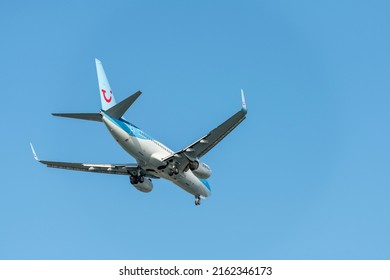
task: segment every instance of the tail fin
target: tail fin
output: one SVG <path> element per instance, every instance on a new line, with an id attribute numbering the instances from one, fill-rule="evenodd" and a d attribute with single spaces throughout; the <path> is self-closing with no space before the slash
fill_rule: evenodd
<path id="1" fill-rule="evenodd" d="M 141 91 L 138 91 L 132 95 L 117 104 L 115 100 L 110 86 L 108 80 L 106 76 L 101 62 L 97 59 L 95 59 L 100 92 L 101 101 L 102 105 L 102 109 L 110 116 L 119 120 L 123 115 L 141 94 Z M 54 116 L 73 118 L 80 119 L 102 122 L 102 115 L 99 113 L 53 113 Z"/>
<path id="2" fill-rule="evenodd" d="M 105 73 L 101 62 L 97 59 L 95 59 L 97 73 L 99 85 L 99 90 L 101 99 L 102 107 L 103 110 L 107 110 L 113 106 L 116 105 L 116 102 L 112 91 Z"/>

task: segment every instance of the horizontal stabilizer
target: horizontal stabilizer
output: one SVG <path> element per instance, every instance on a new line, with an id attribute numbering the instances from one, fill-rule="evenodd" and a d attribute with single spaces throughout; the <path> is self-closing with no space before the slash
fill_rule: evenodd
<path id="1" fill-rule="evenodd" d="M 106 111 L 107 114 L 112 117 L 118 119 L 120 119 L 129 108 L 141 94 L 142 93 L 141 91 L 137 91 L 137 92 L 133 94 L 119 103 L 115 105 L 107 110 Z"/>
<path id="2" fill-rule="evenodd" d="M 65 117 L 70 118 L 82 119 L 84 120 L 97 121 L 101 122 L 102 120 L 102 116 L 98 113 L 52 113 L 53 116 Z"/>

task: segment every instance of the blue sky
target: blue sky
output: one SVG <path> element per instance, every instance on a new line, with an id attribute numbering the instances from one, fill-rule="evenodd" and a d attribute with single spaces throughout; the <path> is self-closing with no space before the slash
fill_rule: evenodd
<path id="1" fill-rule="evenodd" d="M 390 171 L 390 111 L 389 1 L 383 1 L 188 1 L 72 1 L 63 2 L 43 1 L 4 1 L 0 3 L 2 110 L 0 209 L 0 259 L 390 259 Z M 239 127 L 202 159 L 214 169 L 210 181 L 214 194 L 196 208 L 192 196 L 167 181 L 155 180 L 153 193 L 141 193 L 131 186 L 127 177 L 95 174 L 49 169 L 34 162 L 29 146 L 32 141 L 40 158 L 51 160 L 102 163 L 135 161 L 115 143 L 102 124 L 52 117 L 51 112 L 97 112 L 100 108 L 94 57 L 101 59 L 118 101 L 139 89 L 144 92 L 125 117 L 174 150 L 178 150 L 198 139 L 239 109 L 241 87 L 245 90 L 249 116 Z"/>

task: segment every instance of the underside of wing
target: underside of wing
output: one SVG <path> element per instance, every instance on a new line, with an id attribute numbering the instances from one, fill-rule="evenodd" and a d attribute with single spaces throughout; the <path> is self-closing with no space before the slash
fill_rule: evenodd
<path id="1" fill-rule="evenodd" d="M 173 161 L 180 165 L 179 169 L 185 169 L 188 163 L 202 157 L 216 145 L 232 131 L 236 127 L 246 118 L 247 111 L 244 96 L 242 91 L 242 107 L 240 111 L 239 111 L 217 127 L 204 136 L 185 148 L 168 157 L 163 160 L 171 163 Z"/>
<path id="2" fill-rule="evenodd" d="M 237 126 L 246 118 L 244 113 L 241 110 L 234 115 L 216 128 L 211 131 L 206 135 L 184 149 L 180 152 L 188 154 L 189 157 L 195 157 L 199 158 L 203 156 L 222 140 L 224 138 Z"/>
<path id="3" fill-rule="evenodd" d="M 63 162 L 51 161 L 39 160 L 41 163 L 46 165 L 47 167 L 64 169 L 80 171 L 89 172 L 102 173 L 120 175 L 135 175 L 139 174 L 150 178 L 158 178 L 154 172 L 146 170 L 139 168 L 137 164 L 97 164 L 81 163 Z"/>
<path id="4" fill-rule="evenodd" d="M 152 178 L 160 178 L 155 171 L 147 169 L 146 170 L 136 164 L 98 164 L 84 163 L 64 162 L 54 161 L 40 160 L 37 155 L 33 146 L 30 142 L 31 149 L 35 160 L 51 168 L 56 168 L 72 170 L 88 172 L 103 173 L 110 174 L 123 175 L 127 175 L 142 176 Z"/>
<path id="5" fill-rule="evenodd" d="M 146 177 L 153 178 L 158 178 L 155 173 L 150 171 L 139 168 L 137 164 L 104 164 L 84 163 L 66 162 L 54 161 L 38 160 L 42 163 L 48 167 L 65 169 L 81 171 L 111 174 L 120 175 L 135 175 L 139 174 Z"/>
<path id="6" fill-rule="evenodd" d="M 137 171 L 137 165 L 133 164 L 128 165 L 106 164 L 94 164 L 82 163 L 64 162 L 50 161 L 40 160 L 40 162 L 44 164 L 48 167 L 65 169 L 81 171 L 91 172 L 106 173 L 122 175 L 127 175 L 131 174 L 131 171 Z"/>

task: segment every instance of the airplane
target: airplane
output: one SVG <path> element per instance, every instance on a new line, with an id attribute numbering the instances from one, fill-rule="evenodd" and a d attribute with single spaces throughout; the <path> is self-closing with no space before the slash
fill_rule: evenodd
<path id="1" fill-rule="evenodd" d="M 64 162 L 39 160 L 32 144 L 30 143 L 34 159 L 48 167 L 81 171 L 125 175 L 130 176 L 130 183 L 138 190 L 146 193 L 152 191 L 153 187 L 152 179 L 164 178 L 172 182 L 195 197 L 195 205 L 200 205 L 200 201 L 211 195 L 210 183 L 206 180 L 211 176 L 211 168 L 199 159 L 208 152 L 235 128 L 246 118 L 247 110 L 243 89 L 241 92 L 242 105 L 240 110 L 220 125 L 196 141 L 177 152 L 173 151 L 166 146 L 149 135 L 122 117 L 125 113 L 141 94 L 140 90 L 122 101 L 117 103 L 100 60 L 95 59 L 102 109 L 97 113 L 53 113 L 54 116 L 72 118 L 92 121 L 103 122 L 113 137 L 126 152 L 136 159 L 136 164 L 99 164 Z"/>

